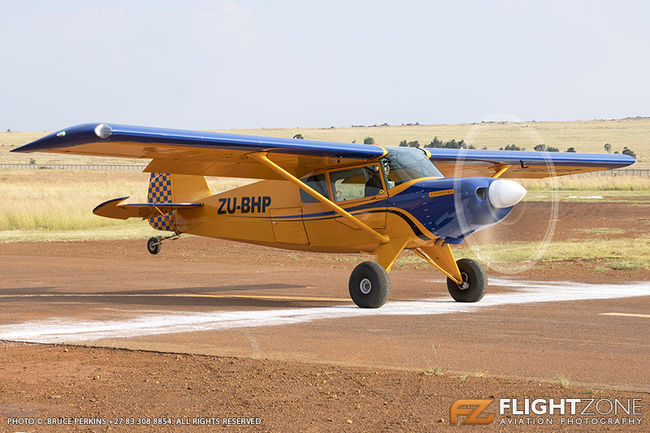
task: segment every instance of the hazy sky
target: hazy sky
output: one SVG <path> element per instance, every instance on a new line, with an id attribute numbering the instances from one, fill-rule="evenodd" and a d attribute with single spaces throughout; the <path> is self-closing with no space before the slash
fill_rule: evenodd
<path id="1" fill-rule="evenodd" d="M 502 112 L 526 120 L 564 120 L 650 116 L 650 3 L 642 1 L 392 1 L 172 1 L 30 1 L 0 0 L 0 130 L 52 130 L 87 121 L 103 121 L 196 129 L 317 126 L 385 123 L 456 123 L 498 118 Z"/>

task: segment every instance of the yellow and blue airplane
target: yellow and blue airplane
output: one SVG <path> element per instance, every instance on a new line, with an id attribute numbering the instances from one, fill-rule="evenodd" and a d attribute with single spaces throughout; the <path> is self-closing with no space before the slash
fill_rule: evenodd
<path id="1" fill-rule="evenodd" d="M 99 216 L 122 219 L 146 218 L 154 229 L 173 233 L 168 236 L 150 238 L 147 243 L 148 252 L 158 254 L 163 240 L 175 238 L 184 233 L 239 241 L 287 249 L 334 253 L 365 253 L 376 256 L 376 261 L 364 261 L 351 272 L 348 291 L 357 306 L 376 309 L 386 303 L 390 290 L 389 271 L 402 251 L 409 249 L 446 275 L 448 289 L 453 299 L 462 302 L 478 302 L 487 291 L 487 277 L 482 265 L 466 257 L 456 261 L 450 246 L 462 243 L 467 236 L 503 220 L 527 192 L 521 185 L 507 178 L 539 178 L 623 167 L 634 163 L 634 159 L 626 155 L 542 152 L 407 148 L 167 129 L 104 123 L 88 123 L 60 130 L 13 150 L 17 152 L 41 152 L 149 159 L 145 172 L 151 173 L 147 203 L 124 203 L 128 197 L 115 198 L 99 205 L 92 211 Z M 216 176 L 261 179 L 255 183 L 216 194 L 210 191 L 205 176 Z"/>

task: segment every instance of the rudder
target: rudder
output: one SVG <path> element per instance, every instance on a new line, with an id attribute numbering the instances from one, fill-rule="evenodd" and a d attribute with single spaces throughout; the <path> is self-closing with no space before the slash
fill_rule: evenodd
<path id="1" fill-rule="evenodd" d="M 168 173 L 151 173 L 147 199 L 148 203 L 174 203 L 195 202 L 211 195 L 211 192 L 204 176 L 174 174 Z M 169 231 L 177 232 L 175 211 L 169 211 L 148 219 L 149 224 L 156 230 Z"/>
<path id="2" fill-rule="evenodd" d="M 148 203 L 168 203 L 172 202 L 172 175 L 168 173 L 151 173 L 149 184 L 147 200 Z M 153 229 L 165 231 L 175 231 L 175 221 L 173 211 L 170 211 L 148 219 L 148 221 Z"/>

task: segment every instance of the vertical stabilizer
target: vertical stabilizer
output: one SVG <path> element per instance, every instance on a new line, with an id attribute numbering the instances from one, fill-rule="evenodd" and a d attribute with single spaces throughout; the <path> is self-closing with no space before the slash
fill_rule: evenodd
<path id="1" fill-rule="evenodd" d="M 168 173 L 151 173 L 149 184 L 147 199 L 148 203 L 172 203 L 172 175 Z M 155 230 L 171 231 L 175 231 L 175 225 L 173 211 L 165 212 L 154 217 L 148 219 L 149 223 Z"/>
<path id="2" fill-rule="evenodd" d="M 167 203 L 190 203 L 199 202 L 206 197 L 212 195 L 204 176 L 186 175 L 163 173 L 151 173 L 148 192 L 148 203 L 158 204 Z M 148 219 L 149 223 L 154 229 L 165 231 L 177 232 L 176 221 L 176 215 L 177 209 L 172 211 L 162 212 L 156 216 Z"/>
<path id="3" fill-rule="evenodd" d="M 173 187 L 172 192 L 172 200 L 177 203 L 186 202 L 199 202 L 203 199 L 212 195 L 204 176 L 173 174 L 171 174 Z"/>

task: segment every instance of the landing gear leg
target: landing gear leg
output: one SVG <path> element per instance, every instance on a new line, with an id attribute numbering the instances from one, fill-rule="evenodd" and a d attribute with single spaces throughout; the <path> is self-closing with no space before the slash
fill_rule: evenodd
<path id="1" fill-rule="evenodd" d="M 447 275 L 447 284 L 448 290 L 453 299 L 458 302 L 478 302 L 485 295 L 487 288 L 487 276 L 483 267 L 477 262 L 471 259 L 465 258 L 456 261 L 451 250 L 449 245 L 444 243 L 437 243 L 432 246 L 424 247 L 412 250 L 418 255 L 426 261 L 434 266 Z"/>
<path id="2" fill-rule="evenodd" d="M 159 253 L 161 249 L 163 239 L 164 240 L 169 240 L 167 239 L 174 240 L 180 238 L 180 233 L 175 232 L 173 235 L 165 237 L 152 237 L 148 239 L 147 244 L 147 250 L 149 253 L 154 255 Z"/>

